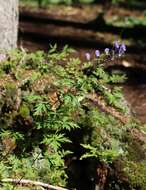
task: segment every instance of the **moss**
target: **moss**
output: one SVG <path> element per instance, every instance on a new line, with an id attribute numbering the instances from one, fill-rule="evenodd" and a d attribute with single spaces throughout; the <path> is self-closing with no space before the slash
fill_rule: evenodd
<path id="1" fill-rule="evenodd" d="M 131 160 L 136 161 L 140 161 L 145 159 L 144 149 L 142 145 L 141 143 L 140 145 L 140 143 L 136 141 L 132 141 L 128 147 L 127 149 L 128 153 L 128 159 Z"/>
<path id="2" fill-rule="evenodd" d="M 29 107 L 25 104 L 23 103 L 20 107 L 19 114 L 24 118 L 28 118 L 26 117 L 30 116 L 30 112 Z"/>
<path id="3" fill-rule="evenodd" d="M 127 161 L 125 162 L 124 171 L 126 175 L 129 179 L 129 181 L 132 187 L 133 186 L 134 188 L 138 188 L 141 187 L 141 190 L 146 190 L 146 161 L 141 162 Z"/>

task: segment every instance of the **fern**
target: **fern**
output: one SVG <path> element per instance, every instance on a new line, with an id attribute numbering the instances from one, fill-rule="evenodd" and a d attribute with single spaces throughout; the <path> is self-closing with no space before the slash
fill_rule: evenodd
<path id="1" fill-rule="evenodd" d="M 64 143 L 70 143 L 71 141 L 67 138 L 66 138 L 64 134 L 60 134 L 54 133 L 56 134 L 52 134 L 45 136 L 45 137 L 42 142 L 44 144 L 49 145 L 49 147 L 50 147 L 56 152 L 61 148 L 61 144 Z"/>
<path id="2" fill-rule="evenodd" d="M 37 104 L 34 110 L 34 116 L 40 116 L 47 113 L 48 110 L 50 110 L 50 107 L 47 102 L 41 102 Z"/>

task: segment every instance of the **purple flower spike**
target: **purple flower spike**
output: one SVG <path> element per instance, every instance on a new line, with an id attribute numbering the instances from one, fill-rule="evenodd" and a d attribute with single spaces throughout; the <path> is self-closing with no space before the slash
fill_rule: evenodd
<path id="1" fill-rule="evenodd" d="M 101 51 L 97 50 L 95 52 L 96 57 L 99 57 L 100 56 L 100 52 Z"/>
<path id="2" fill-rule="evenodd" d="M 115 41 L 114 44 L 115 49 L 119 49 L 120 45 L 118 41 Z"/>
<path id="3" fill-rule="evenodd" d="M 109 48 L 105 48 L 105 49 L 104 51 L 107 56 L 109 53 Z"/>
<path id="4" fill-rule="evenodd" d="M 91 57 L 90 53 L 86 53 L 85 55 L 87 60 L 89 61 L 91 58 Z"/>
<path id="5" fill-rule="evenodd" d="M 126 46 L 123 42 L 121 45 L 121 48 L 124 50 L 122 51 L 126 51 Z"/>
<path id="6" fill-rule="evenodd" d="M 119 49 L 119 54 L 118 52 L 120 58 L 125 52 L 126 51 L 126 47 L 124 43 L 122 44 L 121 45 Z"/>

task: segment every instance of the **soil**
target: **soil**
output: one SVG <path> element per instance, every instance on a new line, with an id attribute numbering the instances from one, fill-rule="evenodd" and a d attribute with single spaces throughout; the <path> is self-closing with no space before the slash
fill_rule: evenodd
<path id="1" fill-rule="evenodd" d="M 146 84 L 142 84 L 144 85 L 136 85 L 130 86 L 128 85 L 123 87 L 125 97 L 126 99 L 129 103 L 133 114 L 144 124 L 146 123 Z"/>
<path id="2" fill-rule="evenodd" d="M 70 22 L 75 23 L 87 23 L 92 21 L 96 19 L 97 16 L 101 13 L 102 9 L 102 7 L 100 6 L 93 6 L 95 5 L 87 6 L 83 6 L 85 7 L 79 6 L 75 6 L 77 7 L 58 5 L 60 6 L 52 6 L 50 5 L 47 9 L 35 7 L 32 7 L 20 6 L 20 16 L 23 17 L 27 17 L 43 19 L 48 20 L 50 19 L 55 20 Z"/>

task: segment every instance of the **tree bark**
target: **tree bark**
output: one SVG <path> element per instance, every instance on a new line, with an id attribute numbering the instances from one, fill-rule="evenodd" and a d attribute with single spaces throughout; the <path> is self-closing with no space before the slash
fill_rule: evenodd
<path id="1" fill-rule="evenodd" d="M 17 47 L 17 43 L 18 25 L 18 0 L 0 0 L 0 50 L 9 50 Z"/>

